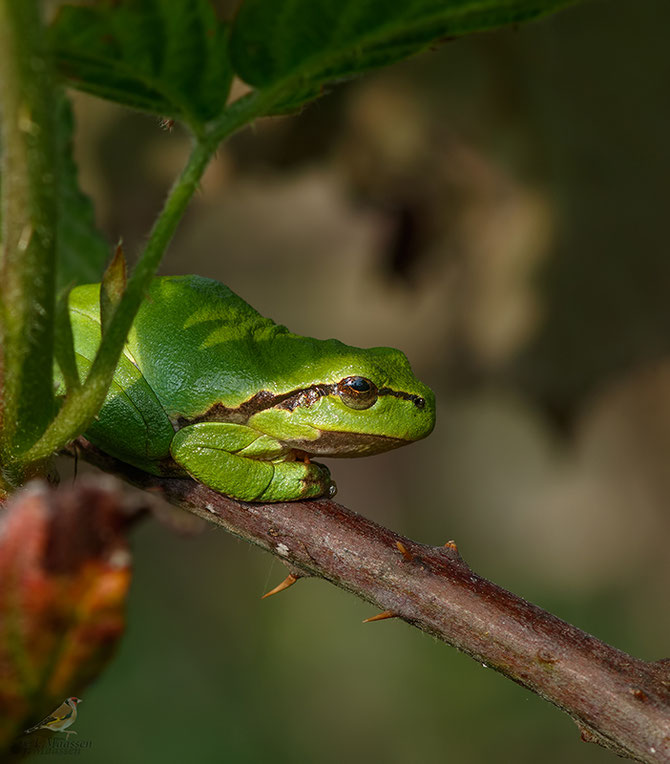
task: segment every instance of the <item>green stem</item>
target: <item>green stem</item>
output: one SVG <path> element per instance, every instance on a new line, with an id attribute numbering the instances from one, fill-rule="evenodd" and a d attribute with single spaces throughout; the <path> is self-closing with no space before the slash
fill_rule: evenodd
<path id="1" fill-rule="evenodd" d="M 37 0 L 0 0 L 0 98 L 2 159 L 0 278 L 0 461 L 6 485 L 20 482 L 22 475 L 15 461 L 16 455 L 39 437 L 52 417 L 55 409 L 52 379 L 56 210 L 55 145 L 53 118 L 54 89 L 44 51 L 44 33 Z"/>
<path id="2" fill-rule="evenodd" d="M 41 438 L 20 457 L 24 463 L 34 462 L 48 457 L 85 431 L 103 404 L 128 332 L 163 255 L 188 204 L 197 188 L 202 175 L 219 143 L 225 138 L 263 113 L 275 95 L 254 93 L 231 105 L 217 122 L 211 126 L 205 137 L 196 142 L 184 169 L 171 190 L 160 214 L 155 223 L 146 246 L 128 282 L 127 288 L 110 321 L 84 385 L 68 394 L 58 414 Z"/>

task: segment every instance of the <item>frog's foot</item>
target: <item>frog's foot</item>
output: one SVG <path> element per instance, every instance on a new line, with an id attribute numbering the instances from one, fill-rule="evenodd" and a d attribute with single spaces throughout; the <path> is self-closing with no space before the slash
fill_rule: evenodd
<path id="1" fill-rule="evenodd" d="M 171 446 L 172 456 L 193 478 L 219 492 L 244 501 L 273 502 L 296 500 L 334 495 L 335 489 L 328 469 L 323 465 L 314 462 L 269 460 L 268 456 L 273 452 L 273 447 L 268 438 L 245 426 L 226 423 L 199 423 L 182 429 L 176 433 Z M 256 457 L 259 451 L 265 459 Z"/>
<path id="2" fill-rule="evenodd" d="M 290 461 L 288 462 L 276 462 L 270 463 L 273 469 L 272 477 L 264 491 L 254 500 L 272 502 L 311 498 L 324 495 L 333 496 L 336 490 L 328 469 L 325 465 L 313 462 Z"/>

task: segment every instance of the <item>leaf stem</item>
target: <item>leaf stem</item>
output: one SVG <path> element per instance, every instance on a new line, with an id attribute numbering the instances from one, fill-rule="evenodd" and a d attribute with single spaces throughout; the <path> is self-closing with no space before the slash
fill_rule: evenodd
<path id="1" fill-rule="evenodd" d="M 127 288 L 109 322 L 86 380 L 82 387 L 68 393 L 59 412 L 41 438 L 20 457 L 26 463 L 44 459 L 63 447 L 86 429 L 103 404 L 128 332 L 163 255 L 187 206 L 198 187 L 201 177 L 218 145 L 224 139 L 262 113 L 276 96 L 275 91 L 262 93 L 254 92 L 230 105 L 218 120 L 210 125 L 204 136 L 195 142 L 185 167 L 170 191 L 163 208 L 154 225 L 145 248 L 128 282 Z"/>

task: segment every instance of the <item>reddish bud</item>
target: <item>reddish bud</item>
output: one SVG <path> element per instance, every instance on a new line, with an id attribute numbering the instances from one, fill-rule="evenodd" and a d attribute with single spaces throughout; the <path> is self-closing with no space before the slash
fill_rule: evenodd
<path id="1" fill-rule="evenodd" d="M 76 488 L 55 490 L 44 484 L 34 484 L 15 495 L 7 505 L 0 507 L 0 751 L 26 727 L 51 711 L 69 696 L 80 695 L 83 687 L 96 677 L 110 656 L 124 630 L 126 597 L 130 580 L 130 557 L 126 540 L 127 515 L 120 490 L 105 490 L 82 481 Z"/>

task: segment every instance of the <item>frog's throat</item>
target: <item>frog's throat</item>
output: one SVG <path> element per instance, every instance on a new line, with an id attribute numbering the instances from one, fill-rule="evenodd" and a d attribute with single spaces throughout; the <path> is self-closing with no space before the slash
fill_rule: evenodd
<path id="1" fill-rule="evenodd" d="M 176 418 L 176 423 L 180 428 L 192 424 L 210 421 L 220 421 L 238 423 L 246 423 L 251 416 L 265 410 L 276 408 L 293 411 L 297 408 L 308 408 L 323 396 L 337 395 L 337 384 L 319 384 L 278 394 L 265 390 L 260 391 L 237 407 L 227 407 L 218 401 L 202 414 L 189 417 L 180 416 Z M 377 392 L 378 396 L 391 396 L 411 401 L 418 407 L 423 407 L 425 400 L 419 395 L 396 390 L 388 387 L 382 387 Z"/>
<path id="2" fill-rule="evenodd" d="M 332 458 L 342 458 L 357 457 L 382 453 L 408 444 L 408 440 L 389 436 L 372 434 L 321 430 L 318 439 L 304 442 L 293 440 L 289 443 L 295 449 L 311 456 L 320 456 Z"/>

